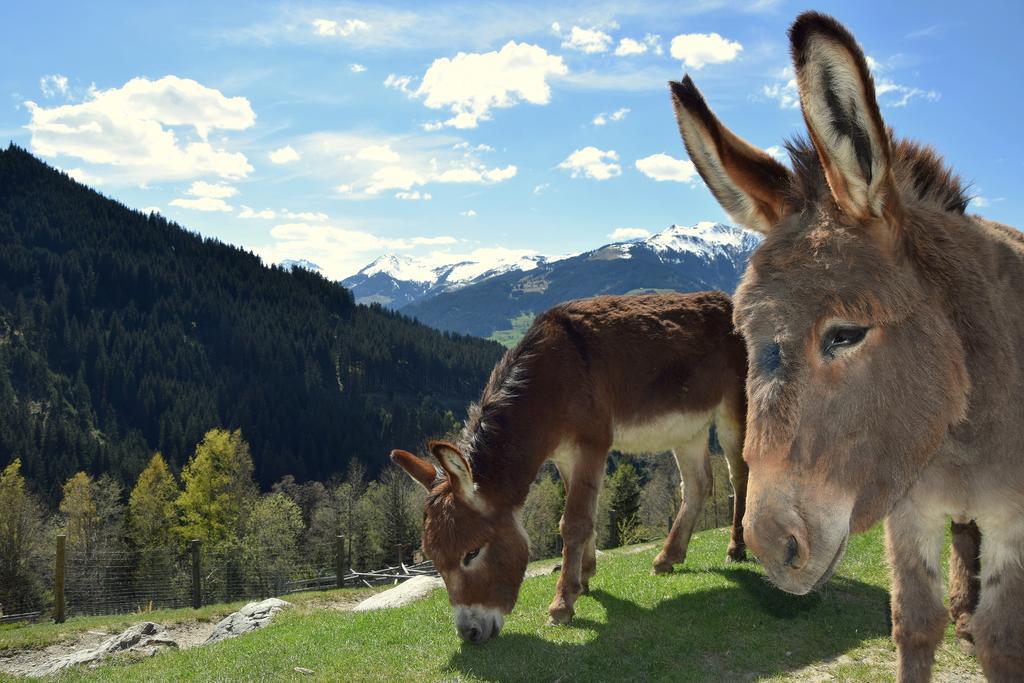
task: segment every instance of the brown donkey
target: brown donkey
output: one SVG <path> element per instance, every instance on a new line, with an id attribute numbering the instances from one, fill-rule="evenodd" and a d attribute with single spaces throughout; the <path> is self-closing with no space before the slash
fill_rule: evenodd
<path id="1" fill-rule="evenodd" d="M 390 457 L 431 492 L 424 514 L 423 549 L 434 562 L 446 583 L 461 638 L 480 643 L 497 634 L 517 599 L 528 559 L 528 541 L 518 516 L 531 484 L 545 460 L 553 459 L 566 486 L 565 510 L 559 527 L 564 541 L 562 571 L 549 612 L 553 624 L 567 623 L 574 613 L 573 606 L 595 572 L 595 516 L 597 499 L 610 449 L 636 453 L 673 450 L 682 480 L 683 501 L 665 545 L 655 561 L 655 572 L 667 572 L 685 557 L 687 545 L 711 482 L 707 432 L 713 423 L 727 459 L 735 495 L 734 523 L 728 557 L 739 561 L 745 557 L 741 522 L 745 497 L 746 468 L 741 456 L 745 410 L 746 355 L 742 339 L 732 331 L 732 305 L 726 294 L 710 293 L 598 297 L 567 303 L 540 315 L 521 341 L 494 369 L 479 404 L 471 406 L 459 445 L 433 441 L 430 448 L 444 471 L 408 452 L 395 450 Z"/>
<path id="2" fill-rule="evenodd" d="M 978 656 L 990 680 L 1024 681 L 1024 454 L 1024 317 L 1019 302 L 1024 286 L 1024 237 L 1016 230 L 964 213 L 969 196 L 932 150 L 893 136 L 883 123 L 865 56 L 850 33 L 832 18 L 807 12 L 789 30 L 800 98 L 811 140 L 789 143 L 792 171 L 721 126 L 689 78 L 672 86 L 677 117 L 690 156 L 719 202 L 737 221 L 767 235 L 751 261 L 736 296 L 735 322 L 746 339 L 750 359 L 745 458 L 751 470 L 744 535 L 776 585 L 802 595 L 827 580 L 841 559 L 849 534 L 863 531 L 884 518 L 893 577 L 892 614 L 900 681 L 926 681 L 945 625 L 939 560 L 947 515 L 962 524 L 974 519 L 981 530 L 981 597 L 971 621 Z M 959 582 L 970 583 L 971 542 L 963 526 L 955 544 L 954 571 Z"/>

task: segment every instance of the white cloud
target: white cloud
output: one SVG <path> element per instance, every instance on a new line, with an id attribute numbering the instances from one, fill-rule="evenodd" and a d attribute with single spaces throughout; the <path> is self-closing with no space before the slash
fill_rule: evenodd
<path id="1" fill-rule="evenodd" d="M 533 104 L 544 105 L 550 101 L 550 87 L 547 80 L 550 76 L 567 74 L 568 70 L 562 58 L 551 54 L 539 46 L 509 41 L 498 51 L 483 53 L 459 53 L 453 58 L 440 58 L 435 60 L 425 73 L 419 86 L 411 95 L 423 98 L 424 105 L 431 109 L 448 108 L 454 116 L 442 122 L 447 126 L 461 129 L 477 127 L 479 122 L 490 119 L 492 109 L 512 107 L 523 101 Z M 384 84 L 410 93 L 411 78 L 398 77 L 391 74 Z"/>
<path id="2" fill-rule="evenodd" d="M 539 184 L 535 186 L 533 190 L 533 194 L 538 195 L 542 194 L 550 187 L 550 183 L 542 183 L 544 184 Z"/>
<path id="3" fill-rule="evenodd" d="M 363 73 L 368 69 L 364 65 L 357 63 L 352 63 L 349 67 L 350 72 L 357 74 Z"/>
<path id="4" fill-rule="evenodd" d="M 426 177 L 413 169 L 400 166 L 387 166 L 377 170 L 372 174 L 370 183 L 365 189 L 366 194 L 375 195 L 383 191 L 393 189 L 408 190 L 417 185 L 424 185 L 427 181 Z"/>
<path id="5" fill-rule="evenodd" d="M 359 32 L 369 30 L 370 26 L 365 21 L 350 18 L 341 22 L 325 19 L 316 19 L 311 22 L 317 35 L 329 37 L 347 37 Z"/>
<path id="6" fill-rule="evenodd" d="M 81 184 L 95 187 L 103 184 L 103 179 L 93 175 L 82 169 L 77 167 L 68 169 L 64 172 L 69 176 Z"/>
<path id="7" fill-rule="evenodd" d="M 428 200 L 432 199 L 432 195 L 426 192 L 422 193 L 418 191 L 413 191 L 411 192 L 399 192 L 395 194 L 395 198 L 402 200 Z"/>
<path id="8" fill-rule="evenodd" d="M 607 51 L 613 40 L 611 36 L 596 28 L 584 29 L 578 26 L 573 26 L 568 37 L 562 44 L 562 48 L 577 50 L 589 54 L 600 53 Z"/>
<path id="9" fill-rule="evenodd" d="M 415 92 L 411 87 L 412 77 L 408 76 L 399 76 L 392 73 L 387 76 L 383 82 L 384 87 L 396 89 L 410 97 L 414 96 Z"/>
<path id="10" fill-rule="evenodd" d="M 161 208 L 156 206 L 148 206 L 138 210 L 145 214 L 152 214 L 157 213 L 157 214 L 161 213 Z"/>
<path id="11" fill-rule="evenodd" d="M 203 181 L 194 181 L 186 191 L 186 194 L 198 197 L 203 197 L 225 199 L 233 196 L 237 194 L 238 190 L 232 186 L 220 183 L 210 183 Z"/>
<path id="12" fill-rule="evenodd" d="M 593 125 L 598 126 L 603 126 L 610 122 L 617 122 L 623 120 L 631 110 L 628 108 L 621 108 L 609 114 L 600 113 L 592 121 Z"/>
<path id="13" fill-rule="evenodd" d="M 342 194 L 351 194 L 354 190 L 354 186 L 351 184 L 345 183 L 347 184 L 341 184 L 336 187 L 336 191 Z"/>
<path id="14" fill-rule="evenodd" d="M 626 37 L 621 39 L 614 53 L 617 56 L 630 56 L 639 55 L 647 52 L 649 46 L 646 43 Z"/>
<path id="15" fill-rule="evenodd" d="M 295 212 L 288 210 L 284 210 L 281 214 L 283 217 L 295 220 L 319 222 L 328 220 L 328 215 L 321 212 Z"/>
<path id="16" fill-rule="evenodd" d="M 717 33 L 704 34 L 696 33 L 678 35 L 673 38 L 670 45 L 670 54 L 675 58 L 683 61 L 687 67 L 697 70 L 708 64 L 715 64 L 728 62 L 736 59 L 743 48 L 741 44 L 724 38 Z"/>
<path id="17" fill-rule="evenodd" d="M 383 163 L 394 163 L 400 160 L 400 155 L 391 149 L 390 145 L 384 144 L 382 145 L 369 145 L 359 150 L 355 156 L 356 159 Z"/>
<path id="18" fill-rule="evenodd" d="M 779 161 L 784 161 L 788 158 L 785 152 L 779 145 L 774 145 L 764 149 L 765 152 L 774 158 Z"/>
<path id="19" fill-rule="evenodd" d="M 613 241 L 623 241 L 648 238 L 652 235 L 648 230 L 641 228 L 618 228 L 606 236 Z"/>
<path id="20" fill-rule="evenodd" d="M 561 35 L 561 27 L 560 23 L 556 21 L 551 23 L 550 28 L 551 32 L 555 35 Z"/>
<path id="21" fill-rule="evenodd" d="M 272 163 L 281 165 L 291 163 L 299 160 L 300 156 L 296 150 L 289 145 L 271 151 L 268 156 Z"/>
<path id="22" fill-rule="evenodd" d="M 939 100 L 941 95 L 935 90 L 926 91 L 920 88 L 897 84 L 889 80 L 881 79 L 876 82 L 876 94 L 881 106 L 902 107 L 907 105 L 911 100 L 920 98 L 932 102 Z"/>
<path id="23" fill-rule="evenodd" d="M 644 42 L 650 47 L 654 54 L 659 56 L 663 54 L 663 50 L 661 42 L 661 36 L 655 34 L 647 33 L 644 37 Z"/>
<path id="24" fill-rule="evenodd" d="M 66 76 L 58 74 L 52 74 L 41 77 L 39 83 L 40 89 L 44 97 L 51 98 L 58 96 L 67 96 L 69 91 L 69 82 Z"/>
<path id="25" fill-rule="evenodd" d="M 559 164 L 559 168 L 570 170 L 573 178 L 584 177 L 600 180 L 606 180 L 621 174 L 621 168 L 616 162 L 619 156 L 614 150 L 604 151 L 592 146 L 574 151 L 569 157 Z"/>
<path id="26" fill-rule="evenodd" d="M 355 228 L 333 224 L 298 222 L 276 224 L 270 231 L 273 243 L 255 247 L 254 251 L 270 264 L 287 259 L 308 258 L 321 266 L 326 276 L 333 279 L 341 279 L 353 273 L 366 264 L 372 254 L 395 251 L 403 251 L 426 246 L 439 246 L 456 244 L 457 240 L 450 236 L 383 237 Z"/>
<path id="27" fill-rule="evenodd" d="M 791 109 L 799 107 L 799 93 L 794 71 L 792 66 L 786 66 L 776 76 L 776 81 L 762 87 L 762 94 L 766 97 L 778 101 L 780 109 Z"/>
<path id="28" fill-rule="evenodd" d="M 473 209 L 469 209 L 460 213 L 460 215 L 471 218 L 477 216 L 477 212 Z"/>
<path id="29" fill-rule="evenodd" d="M 658 153 L 635 161 L 636 168 L 646 176 L 657 181 L 695 182 L 698 173 L 692 161 L 676 159 L 663 153 Z"/>
<path id="30" fill-rule="evenodd" d="M 218 90 L 204 86 L 194 80 L 166 76 L 158 80 L 134 78 L 119 88 L 92 90 L 84 102 L 47 108 L 30 101 L 24 103 L 31 117 L 26 127 L 30 132 L 33 152 L 48 157 L 66 156 L 109 167 L 104 179 L 113 177 L 120 182 L 143 184 L 153 181 L 184 179 L 204 175 L 233 179 L 246 177 L 252 168 L 244 154 L 229 152 L 209 142 L 208 135 L 215 130 L 243 130 L 255 124 L 255 114 L 245 97 L 226 97 Z"/>
<path id="31" fill-rule="evenodd" d="M 502 168 L 497 167 L 489 169 L 479 165 L 452 168 L 442 172 L 433 178 L 436 182 L 447 183 L 497 183 L 515 177 L 518 168 L 513 164 Z"/>
<path id="32" fill-rule="evenodd" d="M 990 201 L 986 198 L 982 196 L 974 196 L 970 201 L 970 208 L 984 208 L 990 206 Z"/>
<path id="33" fill-rule="evenodd" d="M 223 199 L 207 197 L 201 197 L 194 199 L 176 198 L 171 201 L 169 205 L 183 208 L 207 212 L 219 211 L 220 212 L 228 212 L 233 211 L 233 207 L 225 202 Z"/>
<path id="34" fill-rule="evenodd" d="M 271 209 L 255 210 L 248 206 L 242 204 L 238 217 L 244 219 L 273 219 L 277 217 L 277 213 Z"/>

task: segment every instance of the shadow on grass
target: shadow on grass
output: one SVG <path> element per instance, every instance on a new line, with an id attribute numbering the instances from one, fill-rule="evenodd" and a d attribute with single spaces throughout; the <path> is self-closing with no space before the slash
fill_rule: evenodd
<path id="1" fill-rule="evenodd" d="M 536 680 L 720 680 L 781 674 L 839 656 L 864 640 L 888 635 L 885 608 L 887 593 L 879 587 L 838 576 L 820 593 L 794 597 L 771 586 L 760 573 L 745 567 L 712 570 L 736 585 L 682 594 L 647 608 L 597 589 L 580 600 L 595 600 L 606 612 L 606 623 L 577 618 L 568 627 L 549 627 L 540 634 L 507 633 L 484 646 L 463 645 L 450 661 L 448 669 L 490 680 L 501 681 Z M 551 642 L 555 639 L 582 642 Z M 576 629 L 575 634 L 560 629 Z"/>

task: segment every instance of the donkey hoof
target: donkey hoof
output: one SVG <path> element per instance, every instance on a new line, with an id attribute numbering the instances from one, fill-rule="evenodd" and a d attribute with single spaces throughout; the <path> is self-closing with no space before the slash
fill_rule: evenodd
<path id="1" fill-rule="evenodd" d="M 581 583 L 581 594 L 586 595 L 590 594 L 589 579 L 583 579 Z"/>
<path id="2" fill-rule="evenodd" d="M 667 561 L 662 561 L 660 562 L 656 561 L 652 568 L 652 575 L 662 575 L 674 573 L 674 563 Z"/>
<path id="3" fill-rule="evenodd" d="M 740 563 L 745 562 L 748 560 L 745 546 L 731 547 L 727 550 L 726 563 Z"/>
<path id="4" fill-rule="evenodd" d="M 551 626 L 566 625 L 570 623 L 574 615 L 574 608 L 562 605 L 561 606 L 549 608 L 549 616 L 548 625 Z"/>

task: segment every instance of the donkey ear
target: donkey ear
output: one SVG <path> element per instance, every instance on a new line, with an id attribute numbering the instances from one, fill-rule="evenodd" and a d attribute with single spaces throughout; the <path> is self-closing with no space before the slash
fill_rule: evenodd
<path id="1" fill-rule="evenodd" d="M 789 170 L 765 152 L 732 133 L 719 122 L 690 78 L 686 75 L 682 82 L 670 82 L 676 116 L 684 143 L 690 157 L 704 181 L 725 211 L 737 222 L 747 228 L 766 233 L 790 212 L 784 198 L 792 175 Z"/>
<path id="2" fill-rule="evenodd" d="M 434 466 L 430 463 L 406 451 L 397 449 L 392 451 L 390 455 L 392 462 L 404 469 L 411 477 L 429 491 L 431 490 L 434 482 L 437 478 L 437 472 Z"/>
<path id="3" fill-rule="evenodd" d="M 474 487 L 471 467 L 468 461 L 456 447 L 446 442 L 440 441 L 434 441 L 429 444 L 430 451 L 439 462 L 447 474 L 453 492 L 462 497 L 468 499 L 474 495 Z"/>
<path id="4" fill-rule="evenodd" d="M 845 214 L 862 221 L 881 216 L 887 199 L 895 200 L 891 175 L 891 154 L 889 138 L 880 113 L 873 81 L 863 52 L 847 29 L 831 17 L 815 12 L 806 12 L 798 17 L 789 31 L 802 111 L 834 199 Z"/>

